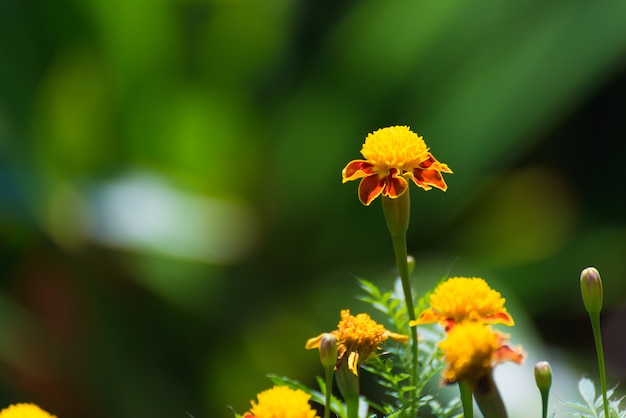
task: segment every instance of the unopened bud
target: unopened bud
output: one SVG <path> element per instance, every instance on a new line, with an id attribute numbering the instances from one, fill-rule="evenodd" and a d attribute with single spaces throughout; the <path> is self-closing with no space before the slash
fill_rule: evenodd
<path id="1" fill-rule="evenodd" d="M 581 291 L 584 304 L 587 311 L 591 314 L 597 314 L 601 312 L 603 301 L 603 288 L 601 278 L 598 270 L 592 267 L 588 267 L 582 271 L 580 281 L 581 279 Z"/>
<path id="2" fill-rule="evenodd" d="M 550 389 L 552 381 L 552 372 L 550 364 L 546 361 L 541 361 L 536 364 L 534 369 L 535 377 L 536 382 L 537 386 L 542 393 L 547 391 Z"/>
<path id="3" fill-rule="evenodd" d="M 334 367 L 337 361 L 337 340 L 335 336 L 331 333 L 327 333 L 322 336 L 320 341 L 319 350 L 321 363 L 325 368 L 329 368 Z"/>

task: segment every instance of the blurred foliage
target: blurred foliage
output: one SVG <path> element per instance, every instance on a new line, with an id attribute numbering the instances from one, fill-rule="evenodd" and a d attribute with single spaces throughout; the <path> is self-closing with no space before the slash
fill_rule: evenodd
<path id="1" fill-rule="evenodd" d="M 256 393 L 269 385 L 266 372 L 313 382 L 318 360 L 303 349 L 305 339 L 335 325 L 339 308 L 364 309 L 355 299 L 357 275 L 381 284 L 391 283 L 393 256 L 379 209 L 361 207 L 354 184 L 341 185 L 340 169 L 357 154 L 367 133 L 384 126 L 406 123 L 423 136 L 435 155 L 454 170 L 447 193 L 414 191 L 409 250 L 417 259 L 418 288 L 425 289 L 446 274 L 484 276 L 528 314 L 546 343 L 588 357 L 593 345 L 578 292 L 578 273 L 590 264 L 599 269 L 606 284 L 607 323 L 623 323 L 626 289 L 626 177 L 622 168 L 626 150 L 626 5 L 623 1 L 481 2 L 254 0 L 4 0 L 0 2 L 0 333 L 0 405 L 28 399 L 63 418 L 127 416 L 230 417 L 229 405 L 242 412 Z M 613 379 L 626 377 L 623 354 L 626 342 L 619 326 L 605 335 Z"/>

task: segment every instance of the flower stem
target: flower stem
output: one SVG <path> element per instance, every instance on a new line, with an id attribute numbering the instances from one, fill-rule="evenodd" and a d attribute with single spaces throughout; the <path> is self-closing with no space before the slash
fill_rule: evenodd
<path id="1" fill-rule="evenodd" d="M 603 399 L 604 414 L 606 418 L 610 418 L 608 406 L 607 391 L 606 374 L 603 351 L 600 323 L 600 312 L 589 312 L 594 337 L 597 355 L 601 387 Z"/>
<path id="2" fill-rule="evenodd" d="M 396 198 L 383 197 L 382 202 L 386 223 L 391 236 L 398 273 L 400 275 L 409 322 L 416 320 L 412 291 L 410 280 L 410 272 L 407 257 L 406 233 L 408 229 L 410 214 L 410 199 L 408 188 L 404 193 Z M 410 384 L 413 388 L 409 393 L 412 399 L 417 399 L 417 386 L 419 373 L 418 358 L 419 353 L 417 327 L 410 327 L 412 356 L 412 360 L 410 378 Z M 415 416 L 411 410 L 410 415 Z"/>
<path id="3" fill-rule="evenodd" d="M 396 237 L 392 237 L 397 266 L 401 280 L 409 321 L 414 321 L 416 318 L 410 281 L 408 264 L 407 259 L 406 240 L 406 236 L 400 236 Z M 413 365 L 412 372 L 412 378 L 411 385 L 417 386 L 418 374 L 418 342 L 417 327 L 411 327 L 412 351 Z"/>
<path id="4" fill-rule="evenodd" d="M 508 418 L 504 404 L 491 373 L 488 374 L 480 378 L 473 388 L 474 397 L 484 417 L 485 418 Z"/>
<path id="5" fill-rule="evenodd" d="M 326 367 L 325 370 L 326 385 L 325 390 L 325 403 L 324 418 L 330 418 L 331 404 L 331 397 L 333 377 L 333 367 Z"/>
<path id="6" fill-rule="evenodd" d="M 547 418 L 548 404 L 548 398 L 547 394 L 542 393 L 542 418 Z"/>
<path id="7" fill-rule="evenodd" d="M 459 382 L 460 397 L 462 402 L 463 414 L 464 418 L 473 418 L 473 403 L 472 392 L 471 388 L 467 382 Z"/>
<path id="8" fill-rule="evenodd" d="M 358 418 L 360 388 L 359 377 L 356 375 L 348 368 L 347 360 L 344 356 L 335 373 L 337 385 L 344 399 L 347 412 L 347 418 Z"/>

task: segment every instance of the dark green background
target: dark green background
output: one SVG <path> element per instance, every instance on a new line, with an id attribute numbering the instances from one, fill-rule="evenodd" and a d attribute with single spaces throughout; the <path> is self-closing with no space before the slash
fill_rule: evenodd
<path id="1" fill-rule="evenodd" d="M 405 123 L 423 136 L 434 155 L 453 169 L 447 193 L 413 188 L 409 252 L 417 258 L 417 290 L 423 291 L 445 275 L 482 276 L 506 296 L 521 328 L 511 330 L 514 342 L 524 344 L 522 322 L 548 347 L 570 355 L 595 377 L 591 336 L 579 294 L 578 274 L 585 266 L 596 265 L 605 282 L 605 333 L 612 384 L 626 377 L 624 325 L 626 286 L 626 23 L 625 1 L 499 1 L 159 0 L 0 0 L 0 404 L 31 400 L 63 418 L 92 417 L 231 417 L 227 404 L 243 413 L 257 392 L 270 386 L 265 373 L 285 374 L 309 383 L 321 372 L 316 354 L 303 350 L 305 339 L 335 327 L 341 308 L 369 309 L 355 300 L 357 275 L 391 288 L 394 261 L 379 202 L 363 208 L 356 197 L 357 182 L 341 185 L 340 169 L 357 157 L 366 134 L 381 127 Z"/>

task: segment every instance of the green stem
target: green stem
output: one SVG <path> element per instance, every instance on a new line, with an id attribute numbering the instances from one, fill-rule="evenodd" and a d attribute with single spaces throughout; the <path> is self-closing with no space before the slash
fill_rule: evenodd
<path id="1" fill-rule="evenodd" d="M 467 382 L 459 382 L 459 387 L 461 400 L 464 414 L 464 418 L 473 418 L 473 403 L 472 392 L 471 388 Z"/>
<path id="2" fill-rule="evenodd" d="M 339 366 L 336 370 L 335 374 L 337 385 L 344 399 L 347 412 L 347 418 L 358 418 L 358 413 L 360 390 L 359 376 L 356 375 L 348 368 L 346 356 L 344 356 Z"/>
<path id="3" fill-rule="evenodd" d="M 410 216 L 410 199 L 408 188 L 404 193 L 396 198 L 383 197 L 382 202 L 384 214 L 387 226 L 391 236 L 398 273 L 400 275 L 409 322 L 416 320 L 412 291 L 410 280 L 410 271 L 407 259 L 406 233 L 408 229 Z M 413 387 L 409 394 L 412 400 L 416 400 L 417 396 L 417 384 L 419 379 L 418 352 L 419 354 L 417 327 L 410 327 L 411 341 L 411 355 L 412 359 L 411 363 L 410 384 Z M 407 416 L 415 416 L 412 407 L 408 412 Z"/>
<path id="4" fill-rule="evenodd" d="M 542 418 L 547 418 L 548 404 L 548 395 L 547 390 L 545 394 L 542 390 L 541 394 L 542 396 Z"/>
<path id="5" fill-rule="evenodd" d="M 396 259 L 397 268 L 400 276 L 405 300 L 406 307 L 408 312 L 409 321 L 414 321 L 416 318 L 410 281 L 408 264 L 407 260 L 406 235 L 392 237 L 393 246 Z M 411 384 L 416 388 L 418 380 L 418 352 L 419 344 L 418 340 L 417 327 L 410 327 L 412 346 L 412 373 Z"/>
<path id="6" fill-rule="evenodd" d="M 326 387 L 325 390 L 325 403 L 324 418 L 330 418 L 331 404 L 331 397 L 333 377 L 333 367 L 325 368 Z"/>
<path id="7" fill-rule="evenodd" d="M 353 396 L 348 396 L 344 398 L 347 410 L 347 418 L 359 418 L 358 416 L 359 402 L 359 396 L 357 396 L 351 395 Z"/>
<path id="8" fill-rule="evenodd" d="M 505 407 L 499 392 L 496 386 L 491 373 L 489 373 L 478 380 L 473 388 L 474 397 L 484 417 L 485 418 L 507 418 L 507 415 Z"/>
<path id="9" fill-rule="evenodd" d="M 601 387 L 603 399 L 603 403 L 605 418 L 610 418 L 608 406 L 607 391 L 606 374 L 603 351 L 600 323 L 600 312 L 589 313 L 590 316 L 597 354 L 599 371 Z"/>

